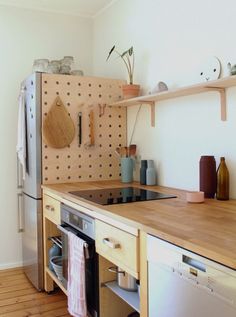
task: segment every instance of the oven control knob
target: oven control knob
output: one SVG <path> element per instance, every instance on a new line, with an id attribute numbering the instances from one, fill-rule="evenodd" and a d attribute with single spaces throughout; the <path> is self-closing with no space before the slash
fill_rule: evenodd
<path id="1" fill-rule="evenodd" d="M 110 197 L 112 198 L 108 198 L 107 201 L 108 204 L 113 204 L 114 200 L 114 198 Z"/>

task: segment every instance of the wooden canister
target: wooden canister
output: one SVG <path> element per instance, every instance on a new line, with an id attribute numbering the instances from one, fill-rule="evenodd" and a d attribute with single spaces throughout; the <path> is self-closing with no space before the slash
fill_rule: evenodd
<path id="1" fill-rule="evenodd" d="M 200 191 L 203 191 L 204 193 L 205 198 L 214 198 L 216 193 L 217 180 L 216 167 L 216 162 L 214 156 L 201 156 L 201 158 L 199 163 L 199 167 L 200 187 Z"/>

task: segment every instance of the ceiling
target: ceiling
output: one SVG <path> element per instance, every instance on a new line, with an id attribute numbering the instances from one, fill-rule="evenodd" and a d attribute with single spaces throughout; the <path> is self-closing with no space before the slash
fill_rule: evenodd
<path id="1" fill-rule="evenodd" d="M 117 0 L 0 0 L 0 4 L 11 6 L 24 8 L 38 10 L 42 11 L 62 13 L 67 14 L 88 17 L 93 17 L 97 15 L 103 11 Z"/>

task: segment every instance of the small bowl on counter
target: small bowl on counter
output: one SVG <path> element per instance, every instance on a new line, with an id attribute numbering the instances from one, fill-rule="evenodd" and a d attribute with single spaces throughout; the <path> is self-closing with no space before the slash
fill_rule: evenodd
<path id="1" fill-rule="evenodd" d="M 200 191 L 190 191 L 186 193 L 186 198 L 187 202 L 192 203 L 203 203 L 204 201 L 204 192 Z"/>

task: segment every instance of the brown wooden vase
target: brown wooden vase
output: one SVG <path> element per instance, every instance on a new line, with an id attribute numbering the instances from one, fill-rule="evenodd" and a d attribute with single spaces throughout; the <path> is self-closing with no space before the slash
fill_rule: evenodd
<path id="1" fill-rule="evenodd" d="M 200 191 L 203 191 L 204 193 L 205 198 L 214 198 L 216 193 L 217 178 L 216 173 L 216 162 L 214 156 L 201 156 L 200 162 L 199 165 L 200 187 Z"/>

